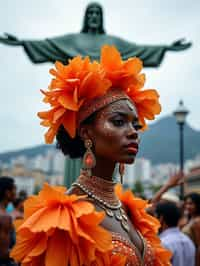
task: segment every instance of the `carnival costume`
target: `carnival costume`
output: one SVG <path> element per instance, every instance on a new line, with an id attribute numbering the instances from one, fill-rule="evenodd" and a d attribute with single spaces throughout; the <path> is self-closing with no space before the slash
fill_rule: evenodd
<path id="1" fill-rule="evenodd" d="M 169 266 L 171 254 L 161 246 L 160 241 L 157 235 L 159 224 L 157 220 L 145 212 L 147 202 L 135 197 L 131 191 L 123 192 L 122 187 L 112 182 L 91 175 L 91 170 L 94 165 L 94 156 L 91 150 L 91 143 L 86 141 L 86 152 L 83 159 L 84 168 L 76 181 L 72 186 L 82 191 L 84 195 L 74 194 L 68 194 L 64 187 L 53 187 L 46 184 L 38 196 L 32 196 L 25 203 L 25 216 L 17 230 L 17 243 L 11 253 L 12 257 L 23 266 L 112 266 Z M 137 110 L 140 123 L 145 130 L 146 124 L 145 119 L 154 119 L 155 114 L 159 114 L 161 109 L 158 99 L 160 95 L 154 90 L 143 90 L 145 75 L 140 73 L 142 69 L 142 63 L 138 58 L 133 58 L 123 61 L 119 53 L 115 47 L 106 46 L 102 48 L 100 63 L 91 61 L 88 57 L 82 59 L 79 55 L 70 61 L 67 66 L 59 62 L 55 63 L 56 68 L 49 71 L 54 77 L 49 86 L 48 91 L 43 91 L 45 103 L 49 103 L 51 107 L 49 111 L 37 113 L 42 120 L 41 124 L 49 128 L 45 136 L 46 143 L 52 143 L 61 124 L 70 136 L 74 138 L 81 123 L 92 114 L 109 104 L 122 99 L 127 99 L 133 103 Z M 138 251 L 132 242 L 119 234 L 105 229 L 101 224 L 106 215 L 119 221 L 124 231 L 129 232 L 132 223 L 141 237 L 143 245 L 142 261 L 138 255 Z M 95 206 L 99 206 L 101 211 L 97 211 Z"/>

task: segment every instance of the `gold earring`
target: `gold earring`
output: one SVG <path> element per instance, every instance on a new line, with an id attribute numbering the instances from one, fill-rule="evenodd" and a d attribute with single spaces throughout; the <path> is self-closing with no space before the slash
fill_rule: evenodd
<path id="1" fill-rule="evenodd" d="M 91 169 L 95 167 L 96 163 L 96 159 L 94 154 L 91 149 L 92 147 L 92 141 L 89 139 L 88 139 L 84 141 L 84 145 L 86 149 L 86 151 L 83 157 L 83 170 L 86 171 L 87 175 L 90 176 L 92 175 Z"/>
<path id="2" fill-rule="evenodd" d="M 125 167 L 124 163 L 119 163 L 119 167 L 120 181 L 122 185 L 123 183 L 123 178 L 125 170 Z"/>

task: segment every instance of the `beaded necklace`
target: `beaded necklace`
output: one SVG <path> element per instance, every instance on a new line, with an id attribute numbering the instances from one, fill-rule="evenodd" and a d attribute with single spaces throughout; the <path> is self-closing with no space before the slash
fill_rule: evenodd
<path id="1" fill-rule="evenodd" d="M 76 182 L 72 184 L 72 186 L 76 186 L 78 187 L 91 198 L 94 200 L 97 205 L 105 211 L 106 215 L 112 218 L 113 217 L 118 221 L 119 221 L 123 229 L 127 232 L 131 231 L 130 230 L 128 223 L 128 219 L 120 201 L 117 197 L 115 193 L 114 188 L 116 184 L 116 182 L 105 180 L 105 179 L 94 176 L 88 177 L 83 170 L 81 174 L 79 177 Z"/>

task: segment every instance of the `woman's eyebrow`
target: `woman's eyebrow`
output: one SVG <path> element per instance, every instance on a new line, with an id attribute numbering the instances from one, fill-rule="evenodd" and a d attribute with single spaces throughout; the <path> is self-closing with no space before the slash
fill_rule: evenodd
<path id="1" fill-rule="evenodd" d="M 112 111 L 108 111 L 107 114 L 110 115 L 115 115 L 128 116 L 127 112 L 119 110 L 110 110 Z"/>
<path id="2" fill-rule="evenodd" d="M 130 117 L 130 116 L 127 112 L 123 111 L 119 110 L 121 111 L 117 110 L 119 111 L 115 110 L 116 111 L 112 111 L 107 114 L 114 115 L 119 115 L 123 117 Z M 139 121 L 138 117 L 134 115 L 133 117 L 131 115 L 131 118 L 133 118 L 132 120 L 137 123 L 139 123 Z"/>

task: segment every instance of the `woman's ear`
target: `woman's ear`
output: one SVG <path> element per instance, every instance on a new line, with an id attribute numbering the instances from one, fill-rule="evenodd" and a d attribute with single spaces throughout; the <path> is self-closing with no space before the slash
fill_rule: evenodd
<path id="1" fill-rule="evenodd" d="M 88 125 L 82 125 L 79 130 L 79 135 L 80 137 L 83 141 L 87 139 L 91 139 L 92 141 L 92 131 L 90 126 Z"/>

